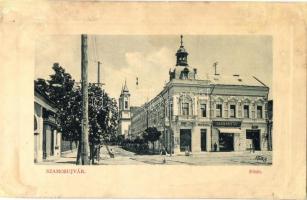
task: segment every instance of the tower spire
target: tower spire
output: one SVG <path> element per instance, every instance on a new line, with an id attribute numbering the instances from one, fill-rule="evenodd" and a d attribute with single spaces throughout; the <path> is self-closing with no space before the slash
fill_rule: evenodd
<path id="1" fill-rule="evenodd" d="M 183 35 L 180 36 L 181 39 L 180 44 L 181 42 L 181 46 L 179 47 L 183 47 Z"/>
<path id="2" fill-rule="evenodd" d="M 126 77 L 125 79 L 125 83 L 123 88 L 123 92 L 128 92 L 129 94 L 129 91 L 127 86 Z"/>

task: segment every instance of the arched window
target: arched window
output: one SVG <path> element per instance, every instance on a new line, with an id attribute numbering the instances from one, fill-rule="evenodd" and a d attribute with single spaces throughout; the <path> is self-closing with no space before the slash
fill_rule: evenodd
<path id="1" fill-rule="evenodd" d="M 191 115 L 193 114 L 192 105 L 192 98 L 188 95 L 183 95 L 180 97 L 181 113 L 183 115 Z"/>

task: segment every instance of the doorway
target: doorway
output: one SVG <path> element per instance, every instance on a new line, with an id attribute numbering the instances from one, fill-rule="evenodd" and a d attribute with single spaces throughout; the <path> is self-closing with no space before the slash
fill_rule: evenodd
<path id="1" fill-rule="evenodd" d="M 220 151 L 234 151 L 234 134 L 232 133 L 219 133 L 219 147 Z"/>
<path id="2" fill-rule="evenodd" d="M 206 129 L 201 129 L 201 151 L 207 151 L 207 146 L 206 148 L 207 144 L 207 136 Z"/>
<path id="3" fill-rule="evenodd" d="M 254 149 L 259 151 L 261 149 L 260 146 L 260 130 L 246 130 L 246 139 L 251 139 L 252 143 L 252 145 Z"/>
<path id="4" fill-rule="evenodd" d="M 187 150 L 192 151 L 191 142 L 191 129 L 180 129 L 180 151 L 183 152 Z"/>
<path id="5" fill-rule="evenodd" d="M 52 127 L 48 124 L 44 124 L 43 133 L 43 159 L 47 159 L 49 156 L 53 156 L 54 154 L 54 148 L 53 150 L 54 144 L 54 140 L 53 131 Z"/>

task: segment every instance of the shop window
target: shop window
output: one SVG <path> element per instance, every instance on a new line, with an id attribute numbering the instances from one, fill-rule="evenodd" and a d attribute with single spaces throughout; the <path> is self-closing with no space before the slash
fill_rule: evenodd
<path id="1" fill-rule="evenodd" d="M 201 104 L 200 107 L 201 113 L 201 117 L 206 117 L 206 104 Z"/>
<path id="2" fill-rule="evenodd" d="M 187 103 L 182 103 L 182 114 L 185 115 L 189 115 L 189 104 Z"/>
<path id="3" fill-rule="evenodd" d="M 262 106 L 257 106 L 257 118 L 262 119 L 263 118 L 262 113 Z"/>
<path id="4" fill-rule="evenodd" d="M 222 117 L 222 104 L 217 104 L 216 107 L 216 117 Z"/>
<path id="5" fill-rule="evenodd" d="M 244 118 L 249 118 L 249 106 L 248 105 L 244 105 Z"/>
<path id="6" fill-rule="evenodd" d="M 236 116 L 236 106 L 234 105 L 230 105 L 230 116 L 231 118 L 235 118 Z"/>

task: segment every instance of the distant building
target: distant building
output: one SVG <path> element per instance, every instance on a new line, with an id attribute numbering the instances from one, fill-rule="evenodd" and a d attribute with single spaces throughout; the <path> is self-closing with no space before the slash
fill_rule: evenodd
<path id="1" fill-rule="evenodd" d="M 159 142 L 159 147 L 163 146 L 168 150 L 177 153 L 189 150 L 193 152 L 212 151 L 243 151 L 253 149 L 258 150 L 268 150 L 267 108 L 269 88 L 256 77 L 243 77 L 239 75 L 225 76 L 216 74 L 205 79 L 198 79 L 197 74 L 197 69 L 188 65 L 188 53 L 185 49 L 181 37 L 181 44 L 176 54 L 176 66 L 168 72 L 170 80 L 159 94 L 135 112 L 132 117 L 131 122 L 131 134 L 141 136 L 146 127 L 155 127 L 163 133 Z"/>
<path id="2" fill-rule="evenodd" d="M 47 96 L 40 92 L 39 90 L 35 89 L 34 98 L 34 162 L 39 162 L 48 160 L 52 160 L 60 158 L 61 154 L 61 133 L 58 131 L 56 123 L 56 110 L 54 107 L 53 103 L 49 100 Z"/>
<path id="3" fill-rule="evenodd" d="M 130 102 L 130 94 L 127 85 L 125 80 L 125 83 L 122 89 L 119 99 L 118 104 L 119 102 L 119 122 L 118 127 L 119 135 L 123 135 L 126 139 L 127 137 L 128 139 L 131 122 Z"/>

